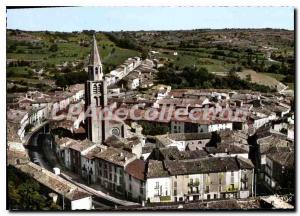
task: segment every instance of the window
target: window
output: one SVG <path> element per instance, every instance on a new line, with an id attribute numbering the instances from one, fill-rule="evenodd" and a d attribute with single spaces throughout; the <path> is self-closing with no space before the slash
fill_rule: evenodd
<path id="1" fill-rule="evenodd" d="M 234 184 L 231 184 L 231 189 L 234 190 Z"/>
<path id="2" fill-rule="evenodd" d="M 177 196 L 177 190 L 175 188 L 174 191 L 173 195 L 176 196 Z"/>
<path id="3" fill-rule="evenodd" d="M 130 174 L 129 177 L 129 181 L 133 180 L 132 179 Z"/>
<path id="4" fill-rule="evenodd" d="M 174 187 L 177 187 L 177 182 L 175 181 L 174 183 Z"/>
<path id="5" fill-rule="evenodd" d="M 231 171 L 231 177 L 235 176 L 234 175 L 234 171 Z"/>
<path id="6" fill-rule="evenodd" d="M 209 193 L 209 186 L 206 186 L 206 188 L 205 192 L 208 193 Z"/>
<path id="7" fill-rule="evenodd" d="M 159 182 L 156 182 L 155 187 L 155 189 L 158 189 L 159 187 Z"/>
<path id="8" fill-rule="evenodd" d="M 93 87 L 93 93 L 96 94 L 98 90 L 97 89 L 97 84 L 94 84 Z"/>
<path id="9" fill-rule="evenodd" d="M 217 199 L 217 194 L 214 194 L 214 199 Z"/>
<path id="10" fill-rule="evenodd" d="M 95 68 L 95 73 L 98 74 L 98 67 Z"/>
<path id="11" fill-rule="evenodd" d="M 133 190 L 132 189 L 131 183 L 129 186 L 129 191 Z"/>

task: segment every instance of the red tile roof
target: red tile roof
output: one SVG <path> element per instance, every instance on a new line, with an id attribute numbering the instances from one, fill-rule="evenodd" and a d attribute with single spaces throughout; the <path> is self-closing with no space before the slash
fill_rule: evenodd
<path id="1" fill-rule="evenodd" d="M 145 180 L 145 164 L 143 160 L 137 159 L 128 164 L 125 170 L 126 170 L 126 172 L 135 178 L 141 180 Z"/>

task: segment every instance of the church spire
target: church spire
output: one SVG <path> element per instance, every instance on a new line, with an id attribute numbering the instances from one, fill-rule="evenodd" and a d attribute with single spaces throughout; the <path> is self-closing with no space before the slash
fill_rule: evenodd
<path id="1" fill-rule="evenodd" d="M 90 55 L 88 68 L 89 74 L 89 80 L 93 80 L 94 81 L 98 80 L 102 80 L 103 76 L 102 67 L 102 65 L 100 57 L 98 50 L 96 38 L 94 33 L 92 43 L 92 47 Z"/>

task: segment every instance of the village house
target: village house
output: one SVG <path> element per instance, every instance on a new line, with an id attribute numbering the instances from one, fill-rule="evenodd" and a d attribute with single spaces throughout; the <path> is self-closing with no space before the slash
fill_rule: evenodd
<path id="1" fill-rule="evenodd" d="M 295 177 L 295 163 L 294 158 L 295 152 L 293 151 L 287 151 L 283 152 L 281 151 L 277 151 L 279 152 L 269 153 L 266 156 L 266 163 L 265 176 L 264 180 L 269 189 L 274 193 L 294 193 Z"/>
<path id="2" fill-rule="evenodd" d="M 74 140 L 64 148 L 64 157 L 65 167 L 81 176 L 82 174 L 82 166 L 81 162 L 82 160 L 81 158 L 85 151 L 87 151 L 92 148 L 95 144 L 90 141 L 91 140 L 86 139 L 82 141 L 80 141 Z"/>
<path id="3" fill-rule="evenodd" d="M 211 155 L 209 156 L 218 157 L 233 157 L 237 156 L 241 158 L 241 157 L 247 159 L 249 158 L 249 146 L 246 147 L 246 148 L 238 143 L 218 143 L 216 147 L 205 147 L 205 150 Z"/>
<path id="4" fill-rule="evenodd" d="M 107 137 L 109 138 L 105 140 L 104 144 L 107 146 L 113 147 L 115 148 L 119 148 L 134 154 L 139 158 L 142 156 L 142 148 L 145 144 L 145 138 L 141 136 L 134 136 L 126 138 L 123 138 L 112 135 L 113 136 Z"/>
<path id="5" fill-rule="evenodd" d="M 103 150 L 95 155 L 95 164 L 97 176 L 97 183 L 108 190 L 109 190 L 121 195 L 124 195 L 126 190 L 125 187 L 125 169 L 126 165 L 136 159 L 136 155 L 133 154 L 118 148 L 108 147 L 107 149 Z"/>
<path id="6" fill-rule="evenodd" d="M 14 127 L 9 128 L 11 129 L 15 128 L 17 132 L 16 132 L 20 139 L 22 140 L 24 137 L 26 132 L 26 128 L 29 123 L 28 114 L 28 112 L 21 110 L 17 110 L 9 109 L 7 112 L 7 121 L 11 126 L 14 125 Z"/>
<path id="7" fill-rule="evenodd" d="M 198 159 L 208 157 L 210 157 L 208 153 L 204 150 L 184 151 L 179 151 L 177 147 L 173 146 L 169 147 L 157 147 L 152 149 L 152 151 L 149 156 L 148 155 L 147 161 L 152 160 L 157 160 L 161 161 L 168 160 L 181 160 L 194 159 Z"/>
<path id="8" fill-rule="evenodd" d="M 95 155 L 102 151 L 106 149 L 106 147 L 102 145 L 94 145 L 90 147 L 91 148 L 85 150 L 81 155 L 81 172 L 82 177 L 87 183 L 88 184 L 92 184 L 96 183 L 97 179 L 97 174 L 95 164 Z"/>
<path id="9" fill-rule="evenodd" d="M 251 161 L 247 159 L 236 157 L 229 157 L 219 158 L 211 157 L 213 158 L 208 158 L 189 160 L 176 160 L 156 161 L 150 160 L 148 166 L 146 185 L 146 199 L 150 202 L 172 202 L 183 201 L 210 200 L 223 198 L 246 198 L 252 195 L 253 191 L 254 167 Z"/>
<path id="10" fill-rule="evenodd" d="M 211 137 L 211 133 L 169 133 L 171 134 L 160 135 L 156 136 L 157 143 L 158 143 L 164 146 L 173 146 L 177 147 L 180 151 L 184 151 L 188 148 L 190 151 L 198 149 L 203 149 L 208 142 L 210 141 Z"/>
<path id="11" fill-rule="evenodd" d="M 267 132 L 260 135 L 259 133 L 257 140 L 254 144 L 256 150 L 254 153 L 254 158 L 252 158 L 255 165 L 259 171 L 260 173 L 259 178 L 264 179 L 265 172 L 266 168 L 266 160 L 267 154 L 277 152 L 285 151 L 289 151 L 290 148 L 292 148 L 291 142 L 287 140 L 285 136 L 283 135 Z"/>
<path id="12" fill-rule="evenodd" d="M 140 84 L 140 77 L 139 79 L 140 73 L 136 71 L 132 71 L 132 72 L 128 74 L 128 75 L 124 77 L 122 81 L 126 84 L 125 85 L 126 89 L 133 90 L 138 88 Z"/>
<path id="13" fill-rule="evenodd" d="M 145 194 L 146 196 L 145 187 L 145 167 L 146 165 L 144 161 L 139 159 L 135 159 L 126 166 L 125 171 L 125 179 L 124 177 L 125 183 L 125 189 L 126 193 L 125 196 L 130 200 L 136 201 L 140 203 L 145 200 Z"/>

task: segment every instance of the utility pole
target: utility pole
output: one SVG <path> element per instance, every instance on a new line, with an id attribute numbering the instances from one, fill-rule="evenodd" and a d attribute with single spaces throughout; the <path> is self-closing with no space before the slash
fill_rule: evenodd
<path id="1" fill-rule="evenodd" d="M 255 175 L 255 182 L 254 186 L 255 188 L 254 193 L 254 197 L 256 197 L 256 193 L 257 183 L 257 174 L 255 172 L 254 177 Z"/>
<path id="2" fill-rule="evenodd" d="M 64 193 L 63 196 L 63 207 L 62 205 L 64 211 L 64 204 L 65 206 L 64 199 Z"/>

